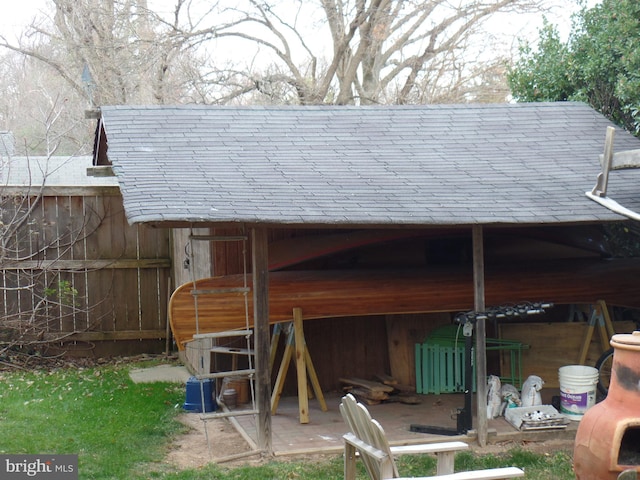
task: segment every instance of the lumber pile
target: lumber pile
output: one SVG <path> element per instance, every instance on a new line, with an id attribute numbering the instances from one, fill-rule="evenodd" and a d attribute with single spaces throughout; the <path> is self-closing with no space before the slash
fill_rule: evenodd
<path id="1" fill-rule="evenodd" d="M 419 397 L 415 395 L 415 387 L 400 384 L 394 379 L 387 375 L 376 375 L 376 380 L 368 380 L 355 377 L 341 378 L 339 380 L 343 387 L 344 392 L 353 394 L 359 401 L 368 405 L 374 405 L 386 402 L 400 402 L 410 404 L 420 403 Z"/>

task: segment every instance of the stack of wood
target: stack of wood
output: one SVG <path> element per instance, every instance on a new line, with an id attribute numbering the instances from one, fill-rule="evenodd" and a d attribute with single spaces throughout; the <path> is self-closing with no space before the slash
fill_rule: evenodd
<path id="1" fill-rule="evenodd" d="M 343 390 L 347 393 L 353 394 L 359 401 L 368 405 L 374 405 L 386 402 L 399 402 L 411 404 L 421 403 L 419 399 L 415 394 L 415 387 L 408 385 L 401 385 L 393 378 L 387 375 L 376 375 L 376 380 L 368 380 L 355 377 L 341 378 L 339 380 L 343 385 Z"/>

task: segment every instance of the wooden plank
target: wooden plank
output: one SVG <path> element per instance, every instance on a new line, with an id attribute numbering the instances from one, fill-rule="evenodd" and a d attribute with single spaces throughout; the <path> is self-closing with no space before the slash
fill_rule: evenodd
<path id="1" fill-rule="evenodd" d="M 388 375 L 382 374 L 376 374 L 374 377 L 379 381 L 384 384 L 393 387 L 394 391 L 398 391 L 404 393 L 415 393 L 416 389 L 414 385 L 403 384 L 399 383 L 396 379 Z"/>
<path id="2" fill-rule="evenodd" d="M 27 292 L 8 293 L 4 307 L 18 304 L 14 299 L 20 298 L 20 308 L 24 311 L 43 288 L 57 289 L 60 281 L 68 281 L 77 294 L 66 298 L 63 307 L 49 306 L 46 313 L 52 320 L 48 325 L 47 338 L 57 338 L 77 331 L 67 340 L 93 342 L 166 339 L 167 297 L 167 279 L 171 264 L 168 253 L 168 232 L 142 227 L 143 241 L 137 245 L 134 234 L 139 229 L 128 225 L 122 209 L 122 199 L 116 186 L 113 195 L 102 195 L 103 189 L 88 189 L 89 196 L 82 196 L 73 188 L 60 187 L 50 196 L 44 196 L 34 210 L 28 228 L 31 234 L 20 236 L 20 256 L 27 260 L 3 263 L 1 271 L 11 286 L 16 280 L 39 279 L 29 282 L 37 286 Z M 136 260 L 137 250 L 151 252 L 148 259 Z M 130 294 L 142 291 L 142 303 L 132 302 Z M 140 348 L 147 348 L 150 342 L 140 342 Z M 124 269 L 123 277 L 113 273 Z M 126 295 L 118 294 L 120 288 Z"/>
<path id="3" fill-rule="evenodd" d="M 450 323 L 450 314 L 446 312 L 399 315 L 389 315 L 385 316 L 390 374 L 398 383 L 416 388 L 415 344 L 422 343 L 433 328 Z"/>
<path id="4" fill-rule="evenodd" d="M 269 368 L 270 345 L 269 310 L 269 281 L 267 231 L 263 226 L 251 229 L 252 248 L 253 317 L 255 329 L 256 374 L 257 403 L 259 412 L 258 419 L 258 447 L 267 452 L 272 452 L 272 435 L 270 410 L 271 396 L 271 378 Z"/>
<path id="5" fill-rule="evenodd" d="M 231 375 L 238 377 L 245 377 L 256 373 L 256 369 L 242 369 L 240 370 L 226 371 L 207 373 L 203 373 L 196 376 L 200 379 L 219 379 L 227 377 Z"/>
<path id="6" fill-rule="evenodd" d="M 285 348 L 273 389 L 271 397 L 271 414 L 275 416 L 284 386 L 285 379 L 292 356 L 294 348 L 294 341 L 293 332 L 290 331 L 287 337 Z"/>
<path id="7" fill-rule="evenodd" d="M 126 324 L 121 327 L 118 320 L 124 318 L 116 316 L 114 307 L 116 303 L 112 286 L 114 280 L 113 271 L 100 268 L 89 272 L 90 278 L 87 303 L 91 305 L 91 328 L 106 331 L 112 331 L 119 327 L 123 330 L 140 330 L 136 324 L 130 326 Z M 99 258 L 108 259 L 115 257 L 122 257 L 122 254 L 111 241 L 112 229 L 117 228 L 110 216 L 111 208 L 117 208 L 116 203 L 123 201 L 119 195 L 112 197 L 97 197 L 91 207 L 93 214 L 99 220 L 95 226 L 93 232 L 87 239 L 87 257 L 93 259 Z M 113 324 L 117 322 L 118 327 Z"/>
<path id="8" fill-rule="evenodd" d="M 371 390 L 367 388 L 359 387 L 354 387 L 348 391 L 359 399 L 363 399 L 369 401 L 375 402 L 375 404 L 380 403 L 380 402 L 389 398 L 389 394 L 381 391 Z"/>
<path id="9" fill-rule="evenodd" d="M 243 336 L 252 335 L 253 331 L 244 329 L 246 330 L 239 330 L 219 332 L 198 334 L 194 335 L 193 339 L 212 338 L 219 338 L 236 337 Z"/>
<path id="10" fill-rule="evenodd" d="M 250 239 L 246 242 L 214 242 L 209 245 L 214 261 L 213 271 L 215 275 L 224 275 L 239 274 L 243 272 L 245 267 L 244 260 L 247 259 L 247 269 L 251 269 L 251 263 L 252 259 L 247 257 L 244 252 L 244 249 L 251 249 L 252 240 Z M 243 236 L 244 232 L 241 228 L 227 228 L 217 227 L 211 231 L 211 235 L 216 237 L 233 236 Z"/>
<path id="11" fill-rule="evenodd" d="M 75 270 L 77 271 L 85 269 L 134 269 L 139 268 L 144 269 L 167 268 L 171 268 L 171 258 L 134 259 L 87 259 L 35 260 L 8 260 L 2 266 L 3 270 L 29 269 L 34 270 Z"/>
<path id="12" fill-rule="evenodd" d="M 136 269 L 138 289 L 139 307 L 138 315 L 139 317 L 139 328 L 144 329 L 158 329 L 162 327 L 163 323 L 160 313 L 159 305 L 163 296 L 164 282 L 160 282 L 157 269 Z"/>
<path id="13" fill-rule="evenodd" d="M 390 386 L 391 386 L 395 389 L 399 382 L 392 376 L 384 374 L 376 374 L 375 376 L 376 380 L 383 384 Z"/>
<path id="14" fill-rule="evenodd" d="M 340 388 L 337 378 L 354 376 L 362 378 L 372 379 L 376 373 L 389 371 L 388 349 L 384 348 L 371 348 L 372 345 L 386 345 L 385 319 L 381 316 L 369 317 L 362 317 L 334 318 L 312 321 L 305 321 L 305 337 L 308 351 L 313 359 L 314 364 L 320 384 L 325 391 L 334 391 Z M 296 393 L 291 386 L 285 386 L 286 394 L 294 395 Z"/>
<path id="15" fill-rule="evenodd" d="M 389 354 L 389 359 L 391 376 L 398 382 L 409 384 L 415 384 L 415 360 L 414 347 L 415 343 L 419 343 L 422 339 L 413 339 L 413 341 L 409 338 L 410 332 L 406 327 L 408 323 L 413 316 L 391 316 L 386 316 L 387 343 Z"/>
<path id="16" fill-rule="evenodd" d="M 87 167 L 86 172 L 87 176 L 96 177 L 115 177 L 115 174 L 111 165 L 101 165 L 95 166 Z"/>
<path id="17" fill-rule="evenodd" d="M 229 235 L 225 236 L 217 235 L 194 235 L 190 235 L 190 239 L 196 240 L 212 242 L 218 242 L 241 241 L 245 241 L 249 238 L 245 235 Z"/>
<path id="18" fill-rule="evenodd" d="M 530 375 L 539 375 L 545 383 L 544 388 L 559 388 L 558 370 L 561 366 L 578 364 L 580 348 L 584 339 L 588 325 L 584 322 L 560 322 L 556 323 L 504 323 L 499 325 L 499 334 L 501 339 L 518 341 L 531 347 L 522 352 L 522 361 L 523 381 Z M 598 342 L 592 341 L 587 354 L 586 365 L 593 366 L 602 352 Z M 635 327 L 635 322 L 613 322 L 614 330 L 621 333 L 634 331 Z M 509 357 L 501 354 L 501 369 L 508 368 Z"/>
<path id="19" fill-rule="evenodd" d="M 389 393 L 394 391 L 394 387 L 380 383 L 381 382 L 371 381 L 364 379 L 353 377 L 348 378 L 340 378 L 339 381 L 347 385 L 351 385 L 361 387 L 376 393 Z"/>
<path id="20" fill-rule="evenodd" d="M 311 358 L 308 347 L 305 351 L 307 372 L 314 392 L 319 403 L 322 411 L 326 412 L 328 409 L 319 381 L 318 376 Z"/>
<path id="21" fill-rule="evenodd" d="M 299 415 L 299 423 L 304 424 L 309 423 L 309 397 L 307 387 L 306 345 L 304 336 L 302 312 L 300 308 L 293 308 L 293 315 L 295 349 L 297 376 Z"/>
<path id="22" fill-rule="evenodd" d="M 640 168 L 640 149 L 635 149 L 633 150 L 628 150 L 614 153 L 612 157 L 611 165 L 610 166 L 611 170 L 625 169 L 630 168 Z M 605 155 L 600 153 L 599 158 L 601 166 L 605 166 Z"/>
<path id="23" fill-rule="evenodd" d="M 603 159 L 602 160 L 602 171 L 597 177 L 596 186 L 593 188 L 591 193 L 595 196 L 600 197 L 606 197 L 607 191 L 609 172 L 611 168 L 613 153 L 613 145 L 615 134 L 615 128 L 610 126 L 606 130 L 606 134 Z"/>
<path id="24" fill-rule="evenodd" d="M 108 341 L 127 340 L 150 339 L 164 339 L 166 336 L 166 331 L 163 329 L 157 329 L 153 330 L 137 330 L 90 332 L 51 332 L 44 335 L 44 340 L 60 339 L 61 337 L 65 341 Z"/>
<path id="25" fill-rule="evenodd" d="M 280 338 L 282 333 L 282 329 L 280 325 L 276 325 L 273 330 L 271 337 L 270 346 L 269 370 L 272 371 L 274 365 Z"/>
<path id="26" fill-rule="evenodd" d="M 625 207 L 613 199 L 605 196 L 602 197 L 594 194 L 591 192 L 585 192 L 586 196 L 591 199 L 612 211 L 636 221 L 640 221 L 640 213 L 636 212 Z"/>
<path id="27" fill-rule="evenodd" d="M 42 197 L 75 196 L 110 196 L 121 197 L 121 193 L 118 185 L 112 186 L 51 186 L 37 187 L 37 190 L 42 192 Z M 3 185 L 2 189 L 3 195 L 25 195 L 25 186 L 7 186 Z"/>
<path id="28" fill-rule="evenodd" d="M 477 412 L 477 423 L 476 428 L 478 437 L 478 441 L 480 448 L 486 446 L 488 434 L 487 407 L 487 382 L 486 384 L 487 372 L 486 339 L 486 323 L 484 318 L 481 318 L 476 321 L 475 330 L 476 368 L 477 384 L 476 388 L 477 392 L 476 400 Z M 477 313 L 486 311 L 485 302 L 485 280 L 483 227 L 475 224 L 472 228 L 472 234 L 474 290 L 474 309 Z M 471 407 L 467 399 L 465 408 Z"/>

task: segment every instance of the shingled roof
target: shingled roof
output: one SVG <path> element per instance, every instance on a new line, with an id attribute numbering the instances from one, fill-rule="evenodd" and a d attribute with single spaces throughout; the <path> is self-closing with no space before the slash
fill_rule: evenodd
<path id="1" fill-rule="evenodd" d="M 92 166 L 92 156 L 33 156 L 29 157 L 19 156 L 4 157 L 0 162 L 0 190 L 4 187 L 22 187 L 26 189 L 42 185 L 54 187 L 70 187 L 117 186 L 117 181 L 112 177 L 95 177 L 87 175 L 87 169 Z"/>
<path id="2" fill-rule="evenodd" d="M 606 118 L 582 103 L 557 103 L 397 106 L 317 106 L 233 107 L 203 106 L 103 106 L 96 160 L 104 158 L 105 137 L 108 148 L 105 156 L 117 175 L 128 220 L 133 223 L 235 222 L 301 225 L 391 226 L 596 223 L 625 219 L 584 196 L 593 188 L 601 168 L 597 157 L 603 152 L 606 127 L 612 125 Z M 625 171 L 624 175 L 611 172 L 608 191 L 619 194 L 630 208 L 640 207 L 638 196 L 639 171 Z M 640 140 L 618 129 L 614 151 L 640 148 Z"/>

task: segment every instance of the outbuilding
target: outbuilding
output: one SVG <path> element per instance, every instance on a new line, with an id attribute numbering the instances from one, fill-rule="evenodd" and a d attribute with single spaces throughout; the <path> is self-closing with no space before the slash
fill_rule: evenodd
<path id="1" fill-rule="evenodd" d="M 322 326 L 305 328 L 310 349 L 315 335 L 322 338 L 324 354 L 335 376 L 361 366 L 361 374 L 396 361 L 405 364 L 414 345 L 397 332 L 434 326 L 433 317 L 468 311 L 482 312 L 499 304 L 540 301 L 568 305 L 605 301 L 610 305 L 640 307 L 637 258 L 620 258 L 612 234 L 627 219 L 587 197 L 597 181 L 609 120 L 583 103 L 564 103 L 397 106 L 274 106 L 256 107 L 182 106 L 102 106 L 93 163 L 113 171 L 119 183 L 128 222 L 174 229 L 174 284 L 191 282 L 187 271 L 196 272 L 197 279 L 213 277 L 224 280 L 240 275 L 251 280 L 251 326 L 255 328 L 257 382 L 263 447 L 270 448 L 269 322 L 275 321 L 275 301 L 284 302 L 284 309 L 299 308 L 304 284 L 308 295 L 324 295 L 315 286 L 334 280 L 339 287 L 319 302 L 336 308 L 307 318 L 324 318 Z M 609 174 L 609 187 L 627 207 L 640 211 L 637 189 L 640 171 Z M 188 238 L 247 234 L 250 254 L 217 242 L 200 248 L 199 265 L 190 265 L 194 257 Z M 478 440 L 486 436 L 485 363 L 478 361 Z M 205 319 L 191 330 L 172 317 L 174 335 L 179 343 L 208 328 Z M 338 296 L 348 275 L 368 297 L 345 300 Z M 640 140 L 625 132 L 617 133 L 615 151 L 640 149 Z M 475 325 L 478 354 L 483 350 L 487 327 L 482 319 Z"/>

